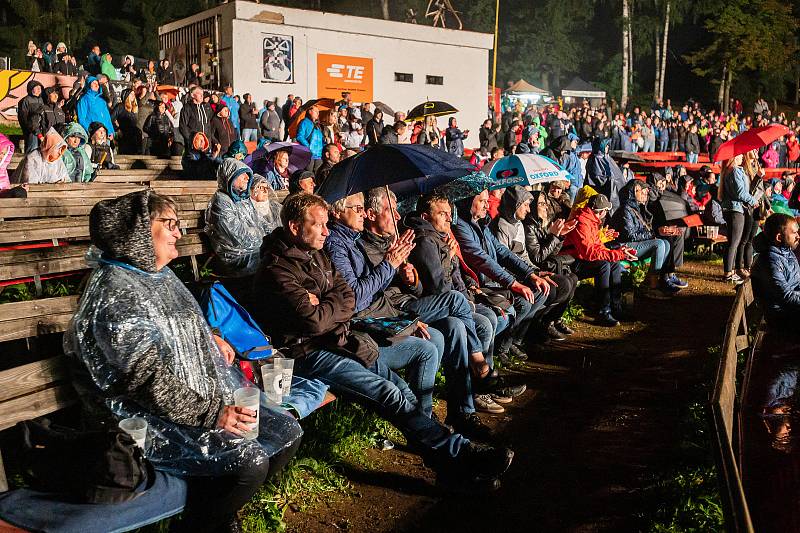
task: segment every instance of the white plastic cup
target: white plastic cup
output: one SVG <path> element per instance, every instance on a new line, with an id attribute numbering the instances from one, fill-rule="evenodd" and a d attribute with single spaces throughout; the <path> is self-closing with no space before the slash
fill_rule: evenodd
<path id="1" fill-rule="evenodd" d="M 274 403 L 279 404 L 281 403 L 283 394 L 282 389 L 282 369 L 277 367 L 279 365 L 275 364 L 273 365 L 265 365 L 261 368 L 264 391 L 268 399 Z"/>
<path id="2" fill-rule="evenodd" d="M 134 440 L 137 446 L 144 450 L 146 440 L 148 424 L 145 418 L 138 417 L 130 417 L 132 418 L 127 418 L 119 422 L 118 427 L 130 435 Z"/>
<path id="3" fill-rule="evenodd" d="M 237 389 L 234 393 L 234 402 L 235 406 L 243 407 L 252 410 L 256 413 L 256 422 L 247 425 L 248 429 L 244 434 L 244 439 L 251 440 L 257 438 L 259 433 L 260 403 L 260 390 L 256 387 L 245 387 Z"/>
<path id="4" fill-rule="evenodd" d="M 282 399 L 286 399 L 291 391 L 291 385 L 295 360 L 290 358 L 277 358 L 275 365 L 277 369 L 279 366 L 282 374 Z"/>

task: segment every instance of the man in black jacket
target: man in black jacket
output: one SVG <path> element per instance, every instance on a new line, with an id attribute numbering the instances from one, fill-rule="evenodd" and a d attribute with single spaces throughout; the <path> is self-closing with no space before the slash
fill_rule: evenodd
<path id="1" fill-rule="evenodd" d="M 281 118 L 284 124 L 284 130 L 283 141 L 287 140 L 289 136 L 288 127 L 291 120 L 290 111 L 293 104 L 294 99 L 294 95 L 289 94 L 286 101 L 281 108 Z"/>
<path id="2" fill-rule="evenodd" d="M 257 143 L 259 134 L 258 111 L 256 106 L 250 93 L 245 93 L 243 96 L 244 100 L 238 109 L 241 135 L 241 140 L 244 142 L 252 141 Z"/>
<path id="3" fill-rule="evenodd" d="M 41 117 L 44 107 L 44 102 L 42 96 L 45 87 L 39 81 L 33 80 L 27 83 L 27 96 L 20 101 L 17 111 L 18 120 L 25 140 L 25 152 L 29 153 L 37 148 L 39 143 L 37 135 L 45 133 L 42 130 Z"/>
<path id="4" fill-rule="evenodd" d="M 380 360 L 378 347 L 362 334 L 354 335 L 349 326 L 355 302 L 353 291 L 332 265 L 323 248 L 327 236 L 328 206 L 321 198 L 307 193 L 298 193 L 287 198 L 281 212 L 282 226 L 265 238 L 261 249 L 262 261 L 253 283 L 252 315 L 271 336 L 275 345 L 295 360 L 294 372 L 303 377 L 320 379 L 330 386 L 334 393 L 351 398 L 389 420 L 405 435 L 411 448 L 422 455 L 426 463 L 437 471 L 438 480 L 463 488 L 497 488 L 500 476 L 509 467 L 514 452 L 506 448 L 493 448 L 475 444 L 421 413 L 407 384 Z"/>
<path id="5" fill-rule="evenodd" d="M 186 140 L 187 146 L 191 146 L 189 140 L 194 139 L 194 135 L 198 132 L 209 134 L 209 123 L 213 115 L 212 111 L 208 104 L 203 102 L 203 91 L 201 87 L 197 86 L 192 89 L 187 102 L 182 109 L 180 115 L 179 128 L 181 136 Z"/>

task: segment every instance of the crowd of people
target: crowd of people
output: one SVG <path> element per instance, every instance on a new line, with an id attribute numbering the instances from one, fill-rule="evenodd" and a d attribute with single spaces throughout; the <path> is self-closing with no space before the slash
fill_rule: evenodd
<path id="1" fill-rule="evenodd" d="M 300 97 L 290 94 L 282 105 L 266 100 L 260 109 L 249 93 L 240 98 L 228 85 L 220 95 L 191 82 L 185 95 L 158 87 L 171 79 L 168 61 L 137 71 L 128 59 L 119 73 L 107 68 L 113 58 L 95 48 L 68 99 L 33 80 L 17 110 L 27 153 L 12 183 L 91 182 L 99 168 L 115 168 L 115 154 L 181 155 L 186 178 L 216 180 L 218 187 L 204 215 L 215 274 L 284 355 L 294 359 L 296 375 L 324 382 L 336 395 L 359 403 L 395 424 L 447 488 L 470 491 L 495 488 L 514 457 L 476 413 L 500 414 L 526 390 L 500 373 L 496 361 L 526 360 L 530 346 L 562 341 L 575 333 L 563 317 L 581 280 L 592 279 L 596 298 L 595 323 L 613 328 L 629 316 L 623 304 L 623 272 L 636 262 L 647 271 L 641 296 L 666 300 L 689 286 L 679 275 L 688 230 L 664 208 L 676 202 L 728 236 L 723 268 L 726 281 L 740 283 L 752 274 L 758 294 L 770 302 L 773 320 L 785 320 L 800 303 L 800 267 L 792 252 L 798 242 L 793 174 L 765 183 L 763 167 L 795 165 L 800 154 L 795 133 L 769 146 L 724 161 L 718 175 L 709 165 L 692 174 L 683 164 L 640 179 L 609 151 L 684 151 L 689 165 L 702 154 L 713 154 L 726 139 L 754 126 L 780 122 L 796 132 L 799 120 L 772 114 L 764 101 L 747 117 L 735 101 L 730 114 L 703 109 L 697 101 L 673 110 L 669 101 L 616 114 L 606 107 L 507 106 L 498 121 L 488 117 L 474 137 L 451 116 L 442 130 L 435 116 L 409 121 L 402 111 L 387 117 L 384 108 L 368 103 L 356 105 L 346 93 L 330 110 L 304 105 Z M 195 458 L 189 477 L 203 478 L 203 497 L 192 503 L 186 527 L 221 528 L 267 478 L 281 468 L 297 449 L 301 431 L 292 417 L 271 405 L 262 406 L 260 421 L 271 420 L 283 429 L 252 442 L 241 439 L 246 425 L 257 422 L 255 411 L 230 405 L 232 392 L 242 379 L 232 362 L 230 344 L 214 329 L 167 265 L 178 256 L 176 243 L 181 237 L 177 206 L 170 199 L 146 190 L 96 204 L 89 219 L 92 241 L 101 252 L 64 343 L 76 364 L 76 387 L 98 422 L 139 412 L 153 419 L 165 441 L 181 426 L 180 440 L 190 448 L 214 435 L 214 445 Z M 421 196 L 412 210 L 400 213 L 396 196 L 382 186 L 328 202 L 316 194 L 338 162 L 376 144 L 421 144 L 465 158 L 472 142 L 471 162 L 479 169 L 510 154 L 542 154 L 561 164 L 570 178 L 536 187 L 513 186 L 455 198 L 436 191 Z M 244 163 L 249 143 L 264 146 L 292 139 L 271 153 L 263 176 Z M 44 72 L 69 58 L 65 47 L 47 45 L 29 54 Z M 399 335 L 368 334 L 363 325 L 374 319 L 406 320 L 408 325 Z M 434 380 L 439 369 L 445 374 L 446 416 L 442 421 L 433 412 Z M 291 167 L 293 145 L 310 152 L 310 163 L 304 168 Z M 14 150 L 0 137 L 0 173 Z M 109 83 L 121 74 L 131 86 L 117 96 Z M 285 189 L 290 193 L 281 205 L 271 192 Z M 151 458 L 169 470 L 172 458 Z"/>

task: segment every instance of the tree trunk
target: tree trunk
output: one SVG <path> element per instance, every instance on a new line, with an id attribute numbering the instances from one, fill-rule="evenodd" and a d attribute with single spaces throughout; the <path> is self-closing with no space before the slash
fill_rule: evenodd
<path id="1" fill-rule="evenodd" d="M 389 12 L 389 0 L 380 0 L 382 12 L 382 16 L 384 20 L 388 20 L 390 19 Z"/>
<path id="2" fill-rule="evenodd" d="M 670 0 L 667 0 L 666 5 L 665 22 L 663 36 L 663 43 L 661 49 L 662 58 L 660 64 L 661 71 L 659 77 L 659 96 L 663 101 L 664 93 L 665 76 L 667 53 L 669 31 L 670 17 L 670 11 L 671 5 Z"/>
<path id="3" fill-rule="evenodd" d="M 661 61 L 660 46 L 660 36 L 657 30 L 655 37 L 655 77 L 654 84 L 653 101 L 657 102 L 659 98 L 660 79 L 659 77 L 661 72 L 660 59 Z"/>
<path id="4" fill-rule="evenodd" d="M 725 88 L 727 77 L 727 63 L 723 63 L 722 75 L 720 79 L 720 85 L 718 95 L 718 106 L 723 112 L 725 108 L 724 103 L 725 92 Z"/>
<path id="5" fill-rule="evenodd" d="M 795 85 L 794 100 L 794 104 L 796 105 L 800 104 L 800 70 L 796 70 L 795 75 Z"/>
<path id="6" fill-rule="evenodd" d="M 629 0 L 622 0 L 622 33 L 623 47 L 622 70 L 621 97 L 620 106 L 623 112 L 626 109 L 628 101 L 629 63 L 629 45 L 630 41 L 629 36 Z"/>

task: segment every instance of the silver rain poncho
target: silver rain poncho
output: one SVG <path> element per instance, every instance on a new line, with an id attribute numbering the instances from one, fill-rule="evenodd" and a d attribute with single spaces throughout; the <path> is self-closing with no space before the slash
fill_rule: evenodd
<path id="1" fill-rule="evenodd" d="M 264 177 L 255 173 L 250 190 L 251 190 L 250 199 L 252 201 L 259 216 L 265 235 L 270 234 L 273 230 L 282 225 L 280 217 L 280 213 L 282 206 L 278 201 L 275 193 L 270 186 L 268 180 Z M 264 201 L 255 201 L 253 191 L 259 186 L 264 187 L 268 190 L 268 198 Z"/>
<path id="2" fill-rule="evenodd" d="M 180 475 L 219 476 L 244 464 L 258 464 L 296 442 L 303 433 L 294 418 L 261 395 L 259 438 L 248 442 L 216 427 L 223 406 L 233 404 L 233 392 L 239 387 L 251 385 L 236 368 L 227 366 L 197 303 L 183 284 L 167 266 L 156 272 L 147 206 L 149 191 L 143 191 L 100 203 L 93 209 L 90 219 L 92 239 L 103 253 L 98 265 L 91 274 L 77 311 L 64 337 L 64 351 L 75 362 L 74 382 L 87 411 L 111 423 L 133 416 L 143 416 L 148 422 L 147 457 L 158 469 Z"/>
<path id="3" fill-rule="evenodd" d="M 242 162 L 232 158 L 225 158 L 217 171 L 218 189 L 210 201 L 205 216 L 206 225 L 204 231 L 208 235 L 212 248 L 216 254 L 215 265 L 223 276 L 232 277 L 241 277 L 254 274 L 259 264 L 260 247 L 265 234 L 265 227 L 249 195 L 253 179 L 252 170 Z M 240 192 L 233 189 L 233 183 L 243 172 L 249 176 L 246 188 Z"/>

